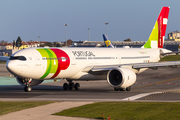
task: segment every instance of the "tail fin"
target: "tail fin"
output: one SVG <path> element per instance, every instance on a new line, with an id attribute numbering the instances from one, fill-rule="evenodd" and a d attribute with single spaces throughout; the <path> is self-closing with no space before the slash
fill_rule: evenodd
<path id="1" fill-rule="evenodd" d="M 166 28 L 168 20 L 168 18 L 170 7 L 163 7 L 159 15 L 157 20 L 151 33 L 148 40 L 144 45 L 144 46 L 141 47 L 143 48 L 163 48 L 165 36 Z"/>
<path id="2" fill-rule="evenodd" d="M 114 46 L 111 42 L 107 37 L 105 34 L 103 34 L 103 38 L 105 43 L 105 47 L 115 48 L 114 47 Z"/>

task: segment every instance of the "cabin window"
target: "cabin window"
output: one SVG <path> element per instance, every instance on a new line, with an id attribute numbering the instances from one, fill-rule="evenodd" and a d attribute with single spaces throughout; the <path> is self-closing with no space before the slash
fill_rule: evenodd
<path id="1" fill-rule="evenodd" d="M 23 56 L 11 56 L 9 60 L 20 60 L 25 61 L 27 59 Z"/>

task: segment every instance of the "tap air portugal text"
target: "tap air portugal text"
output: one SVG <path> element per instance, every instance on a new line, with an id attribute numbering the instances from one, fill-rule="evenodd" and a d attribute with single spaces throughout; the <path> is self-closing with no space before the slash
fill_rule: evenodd
<path id="1" fill-rule="evenodd" d="M 160 54 L 169 51 L 162 48 L 163 47 L 165 32 L 168 19 L 169 7 L 163 7 L 155 24 L 148 40 L 145 45 L 141 48 L 114 48 L 111 46 L 112 48 L 70 48 L 31 48 L 22 50 L 15 53 L 10 58 L 7 62 L 6 66 L 9 72 L 16 76 L 17 80 L 20 84 L 25 86 L 24 89 L 26 91 L 31 91 L 31 87 L 40 84 L 43 80 L 50 79 L 66 79 L 68 83 L 64 83 L 63 88 L 65 90 L 73 90 L 71 89 L 79 90 L 81 84 L 77 83 L 75 85 L 73 81 L 99 80 L 107 80 L 110 86 L 114 87 L 115 91 L 121 90 L 122 91 L 126 90 L 129 91 L 131 90 L 131 86 L 135 83 L 136 79 L 136 75 L 142 72 L 148 68 L 152 68 L 155 69 L 160 66 L 173 66 L 180 65 L 180 61 L 162 62 L 158 62 L 160 59 Z M 107 36 L 103 35 L 104 39 L 107 39 Z M 111 44 L 109 40 L 107 46 Z"/>

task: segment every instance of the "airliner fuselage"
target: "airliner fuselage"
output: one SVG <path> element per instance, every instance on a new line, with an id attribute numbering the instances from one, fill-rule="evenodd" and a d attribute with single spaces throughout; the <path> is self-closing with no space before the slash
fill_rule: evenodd
<path id="1" fill-rule="evenodd" d="M 112 48 L 61 48 L 32 48 L 28 49 L 22 50 L 18 52 L 11 56 L 10 60 L 6 63 L 7 68 L 10 72 L 16 76 L 17 76 L 25 78 L 40 79 L 46 79 L 65 78 L 77 80 L 78 79 L 88 79 L 92 80 L 93 78 L 88 77 L 87 72 L 83 72 L 87 67 L 100 65 L 104 66 L 105 65 L 113 65 L 139 63 L 156 62 L 160 60 L 159 55 L 160 57 L 159 49 L 148 49 L 134 48 L 132 49 Z M 94 79 L 99 79 L 98 77 Z"/>

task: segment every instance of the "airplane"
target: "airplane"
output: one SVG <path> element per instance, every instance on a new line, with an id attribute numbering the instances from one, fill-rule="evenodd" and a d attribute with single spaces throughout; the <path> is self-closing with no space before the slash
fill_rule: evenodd
<path id="1" fill-rule="evenodd" d="M 103 34 L 104 44 L 105 42 L 105 47 L 114 48 L 116 47 L 112 44 L 112 43 L 108 38 L 106 34 Z M 128 46 L 123 46 L 123 48 L 131 48 Z"/>
<path id="2" fill-rule="evenodd" d="M 103 34 L 104 44 L 105 42 L 105 47 L 114 48 L 116 48 L 114 46 L 108 38 L 107 35 Z"/>
<path id="3" fill-rule="evenodd" d="M 108 84 L 113 87 L 115 91 L 130 91 L 132 86 L 136 81 L 136 75 L 144 71 L 149 68 L 156 69 L 162 66 L 168 66 L 175 67 L 180 64 L 180 61 L 158 62 L 160 59 L 160 55 L 162 51 L 166 27 L 168 19 L 169 7 L 163 7 L 157 20 L 150 36 L 146 44 L 141 48 L 85 48 L 65 48 L 61 47 L 57 48 L 43 48 L 39 47 L 35 48 L 29 48 L 21 50 L 13 54 L 6 63 L 6 67 L 9 72 L 15 76 L 20 85 L 25 86 L 23 91 L 29 92 L 32 90 L 31 86 L 39 85 L 41 83 L 45 80 L 50 79 L 66 79 L 68 82 L 63 84 L 63 90 L 80 90 L 80 84 L 73 81 L 107 80 Z"/>

